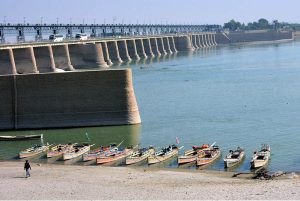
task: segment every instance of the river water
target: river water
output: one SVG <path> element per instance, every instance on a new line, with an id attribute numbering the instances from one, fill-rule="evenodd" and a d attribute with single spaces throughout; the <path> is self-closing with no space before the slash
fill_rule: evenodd
<path id="1" fill-rule="evenodd" d="M 158 147 L 174 143 L 177 135 L 181 145 L 190 150 L 190 146 L 216 142 L 222 150 L 224 156 L 230 150 L 240 146 L 246 149 L 246 160 L 233 171 L 248 171 L 253 151 L 258 150 L 263 143 L 270 144 L 272 152 L 268 168 L 272 171 L 282 170 L 287 171 L 300 171 L 300 134 L 300 55 L 300 42 L 296 41 L 286 43 L 251 45 L 237 45 L 208 48 L 189 53 L 179 53 L 141 61 L 122 64 L 112 68 L 121 68 L 129 66 L 132 70 L 135 91 L 142 121 L 142 125 L 107 127 L 22 131 L 0 132 L 0 135 L 7 135 L 44 134 L 44 141 L 51 143 L 82 142 L 87 141 L 86 132 L 91 141 L 97 145 L 105 145 L 111 142 L 119 143 L 124 139 L 124 145 L 133 145 L 140 144 L 144 146 L 152 145 Z M 0 159 L 15 160 L 17 152 L 37 142 L 31 140 L 24 142 L 0 142 Z M 207 169 L 223 170 L 223 162 L 219 160 Z M 176 159 L 162 166 L 176 168 Z M 32 160 L 39 161 L 47 161 L 40 157 Z"/>

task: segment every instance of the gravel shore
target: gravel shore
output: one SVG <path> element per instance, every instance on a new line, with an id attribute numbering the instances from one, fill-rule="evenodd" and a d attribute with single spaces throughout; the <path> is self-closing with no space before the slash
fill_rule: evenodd
<path id="1" fill-rule="evenodd" d="M 198 171 L 186 170 L 153 169 L 147 168 L 111 167 L 65 165 L 43 164 L 32 163 L 32 176 L 29 178 L 25 178 L 25 172 L 23 169 L 23 162 L 0 162 L 0 191 L 1 199 L 11 199 L 16 200 L 27 199 L 70 199 L 74 200 L 81 199 L 101 199 L 144 200 L 149 199 L 153 200 L 160 199 L 172 200 L 177 199 L 250 199 L 300 199 L 300 182 L 299 178 L 289 179 L 278 179 L 266 181 L 262 180 L 255 180 L 236 178 L 231 178 L 232 173 Z"/>

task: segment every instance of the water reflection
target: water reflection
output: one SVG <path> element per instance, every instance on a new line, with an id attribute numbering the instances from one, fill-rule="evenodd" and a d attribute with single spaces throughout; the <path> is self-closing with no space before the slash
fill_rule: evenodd
<path id="1" fill-rule="evenodd" d="M 134 146 L 140 143 L 140 136 L 141 124 L 136 125 L 117 126 L 107 127 L 92 127 L 78 128 L 64 129 L 42 130 L 18 131 L 5 131 L 0 133 L 0 135 L 24 135 L 43 134 L 44 138 L 44 143 L 54 144 L 65 143 L 80 143 L 87 142 L 95 145 L 95 147 L 102 145 L 107 145 L 110 143 L 119 143 L 123 141 L 122 145 L 127 146 Z M 41 140 L 35 140 L 31 141 L 0 141 L 0 159 L 13 159 L 17 156 L 19 151 L 23 150 L 35 144 L 39 144 Z M 40 156 L 36 159 L 41 159 Z"/>

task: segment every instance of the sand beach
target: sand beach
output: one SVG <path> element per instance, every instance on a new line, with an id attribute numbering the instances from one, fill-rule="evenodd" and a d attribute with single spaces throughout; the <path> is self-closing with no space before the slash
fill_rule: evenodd
<path id="1" fill-rule="evenodd" d="M 43 164 L 31 163 L 32 169 L 30 178 L 25 178 L 25 172 L 23 169 L 23 162 L 0 162 L 0 191 L 1 199 L 12 200 L 32 199 L 33 200 L 70 199 L 75 200 L 79 199 L 128 200 L 154 200 L 161 199 L 165 200 L 186 199 L 198 199 L 196 200 L 208 199 L 299 199 L 300 195 L 300 179 L 297 177 L 292 178 L 286 176 L 272 180 L 256 180 L 241 178 L 232 178 L 232 173 L 210 171 L 171 169 L 161 169 L 141 168 L 119 167 L 84 166 Z"/>

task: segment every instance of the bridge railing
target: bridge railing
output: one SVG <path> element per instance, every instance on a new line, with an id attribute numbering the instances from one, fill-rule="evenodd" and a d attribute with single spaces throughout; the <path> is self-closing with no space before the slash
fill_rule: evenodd
<path id="1" fill-rule="evenodd" d="M 168 25 L 150 24 L 89 24 L 24 24 L 0 24 L 0 43 L 17 43 L 30 42 L 27 38 L 30 35 L 35 39 L 30 41 L 46 41 L 50 34 L 55 34 L 59 33 L 65 35 L 65 38 L 70 39 L 74 38 L 74 33 L 87 33 L 93 38 L 106 38 L 115 37 L 122 36 L 120 37 L 129 36 L 150 36 L 157 35 L 176 34 L 197 32 L 210 31 L 217 31 L 221 29 L 221 26 L 217 25 L 174 25 L 166 24 Z M 14 36 L 15 40 L 10 41 L 6 39 L 6 35 Z"/>

